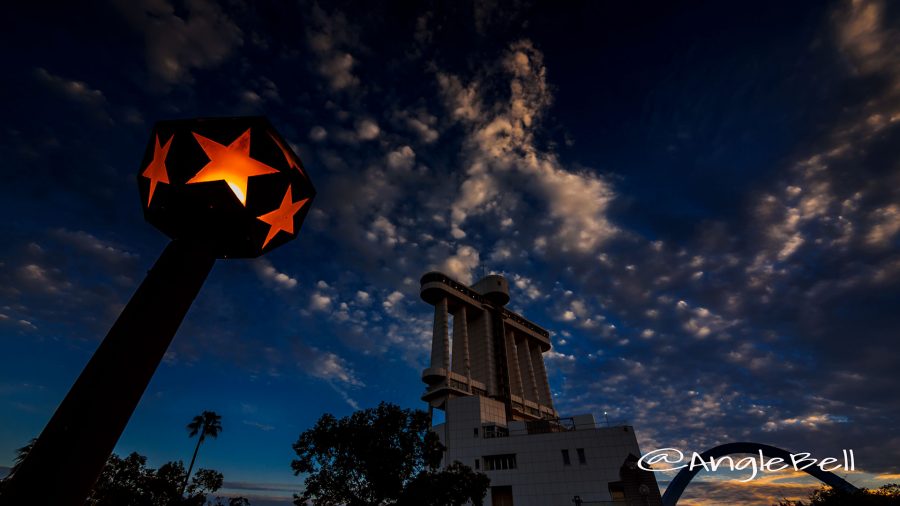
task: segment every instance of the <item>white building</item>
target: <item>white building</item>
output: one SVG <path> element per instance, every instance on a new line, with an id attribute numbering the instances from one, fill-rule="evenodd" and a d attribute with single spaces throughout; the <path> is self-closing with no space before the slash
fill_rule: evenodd
<path id="1" fill-rule="evenodd" d="M 457 461 L 489 475 L 492 486 L 484 502 L 488 506 L 653 505 L 662 504 L 654 473 L 639 470 L 635 464 L 640 452 L 632 427 L 625 425 L 610 427 L 598 425 L 591 414 L 561 418 L 554 408 L 542 354 L 552 349 L 548 331 L 504 307 L 509 301 L 508 282 L 500 275 L 489 275 L 470 287 L 437 272 L 429 272 L 421 278 L 421 298 L 435 307 L 434 328 L 430 366 L 423 371 L 422 378 L 427 386 L 422 399 L 428 403 L 430 415 L 436 409 L 444 411 L 444 423 L 432 427 L 447 448 L 444 465 Z"/>

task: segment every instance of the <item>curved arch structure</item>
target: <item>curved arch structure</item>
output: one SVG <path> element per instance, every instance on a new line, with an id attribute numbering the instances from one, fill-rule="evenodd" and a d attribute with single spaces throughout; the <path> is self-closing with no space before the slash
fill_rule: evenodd
<path id="1" fill-rule="evenodd" d="M 785 450 L 772 446 L 758 443 L 746 442 L 735 442 L 714 447 L 699 455 L 704 462 L 708 462 L 711 458 L 716 459 L 720 457 L 732 454 L 754 454 L 761 453 L 768 458 L 780 458 L 787 462 L 791 462 L 791 454 Z M 662 497 L 662 506 L 675 506 L 689 483 L 702 467 L 696 467 L 692 469 L 686 467 L 681 469 L 667 487 Z M 824 471 L 815 466 L 811 466 L 804 471 L 829 486 L 833 488 L 853 493 L 857 488 L 842 478 L 831 472 Z"/>

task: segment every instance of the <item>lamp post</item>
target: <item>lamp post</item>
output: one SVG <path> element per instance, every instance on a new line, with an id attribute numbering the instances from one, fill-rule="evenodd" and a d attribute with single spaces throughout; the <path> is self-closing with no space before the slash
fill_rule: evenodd
<path id="1" fill-rule="evenodd" d="M 104 339 L 5 488 L 0 505 L 82 505 L 124 429 L 175 334 L 217 258 L 250 258 L 259 256 L 296 237 L 316 192 L 298 157 L 264 117 L 241 117 L 162 121 L 155 125 L 137 177 L 145 219 L 172 238 Z"/>

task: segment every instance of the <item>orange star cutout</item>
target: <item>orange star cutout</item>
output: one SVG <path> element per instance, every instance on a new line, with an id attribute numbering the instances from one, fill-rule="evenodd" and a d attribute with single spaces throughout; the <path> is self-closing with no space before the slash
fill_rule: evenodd
<path id="1" fill-rule="evenodd" d="M 295 169 L 302 174 L 304 173 L 296 159 L 296 157 L 283 143 L 278 137 L 270 133 L 269 135 L 277 145 L 282 152 L 285 159 L 291 168 Z"/>
<path id="2" fill-rule="evenodd" d="M 218 181 L 221 180 L 226 182 L 242 205 L 246 206 L 247 186 L 249 177 L 279 172 L 277 170 L 250 157 L 250 128 L 227 146 L 214 141 L 196 133 L 192 133 L 195 138 L 210 160 L 194 177 L 187 181 L 188 184 Z"/>
<path id="3" fill-rule="evenodd" d="M 141 175 L 151 180 L 147 205 L 149 208 L 157 183 L 162 183 L 169 184 L 167 169 L 165 163 L 174 135 L 171 136 L 164 146 L 161 146 L 158 134 L 157 133 L 153 158 Z"/>
<path id="4" fill-rule="evenodd" d="M 269 241 L 275 237 L 280 230 L 292 234 L 294 233 L 294 215 L 301 209 L 308 199 L 304 199 L 293 203 L 290 184 L 279 208 L 256 218 L 270 225 L 270 228 L 262 247 L 265 248 Z"/>

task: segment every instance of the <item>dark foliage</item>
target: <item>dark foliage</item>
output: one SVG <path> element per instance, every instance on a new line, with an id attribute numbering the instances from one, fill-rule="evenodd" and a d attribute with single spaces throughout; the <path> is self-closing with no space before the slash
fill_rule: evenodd
<path id="1" fill-rule="evenodd" d="M 182 487 L 182 495 L 188 486 L 188 481 L 195 463 L 200 446 L 205 440 L 207 436 L 214 438 L 222 431 L 221 416 L 214 412 L 210 411 L 203 411 L 201 415 L 196 415 L 187 426 L 189 433 L 189 437 L 193 437 L 199 434 L 199 438 L 192 457 L 190 465 L 184 479 Z"/>
<path id="2" fill-rule="evenodd" d="M 183 498 L 179 491 L 187 475 L 181 461 L 166 463 L 158 469 L 153 469 L 146 466 L 146 457 L 133 453 L 124 459 L 112 454 L 86 502 L 87 506 L 166 506 L 170 505 L 203 506 L 207 503 L 207 495 L 216 492 L 223 484 L 223 475 L 217 471 L 206 469 L 199 469 L 189 484 Z M 221 499 L 216 502 L 221 505 Z"/>
<path id="3" fill-rule="evenodd" d="M 338 420 L 330 414 L 324 414 L 312 428 L 302 433 L 293 448 L 298 457 L 290 463 L 295 474 L 306 473 L 305 492 L 294 501 L 297 506 L 311 503 L 317 506 L 378 506 L 390 504 L 461 504 L 470 498 L 480 502 L 489 486 L 487 477 L 460 464 L 438 471 L 443 450 L 436 434 L 430 431 L 427 413 L 419 410 L 402 409 L 395 405 L 383 402 L 376 408 L 359 411 Z"/>
<path id="4" fill-rule="evenodd" d="M 457 461 L 443 470 L 437 471 L 431 470 L 420 473 L 409 483 L 397 504 L 401 506 L 439 506 L 464 504 L 471 499 L 473 506 L 482 506 L 485 492 L 489 486 L 490 480 L 485 474 L 477 472 Z"/>
<path id="5" fill-rule="evenodd" d="M 169 462 L 156 469 L 146 466 L 146 457 L 134 452 L 123 459 L 115 454 L 111 455 L 85 503 L 88 506 L 249 506 L 249 501 L 244 498 L 217 498 L 207 503 L 207 495 L 215 493 L 223 485 L 223 475 L 217 471 L 206 469 L 199 469 L 187 487 L 185 496 L 181 494 L 181 488 L 187 476 L 182 462 Z M 26 457 L 32 443 L 18 449 L 16 463 L 20 463 Z M 3 479 L 0 483 L 0 495 L 2 495 L 2 487 Z"/>
<path id="6" fill-rule="evenodd" d="M 848 505 L 861 506 L 895 506 L 900 505 L 900 484 L 887 484 L 873 490 L 862 489 L 854 493 L 844 492 L 824 486 L 810 494 L 809 498 L 805 501 L 799 501 L 783 500 L 775 506 L 844 506 Z"/>

